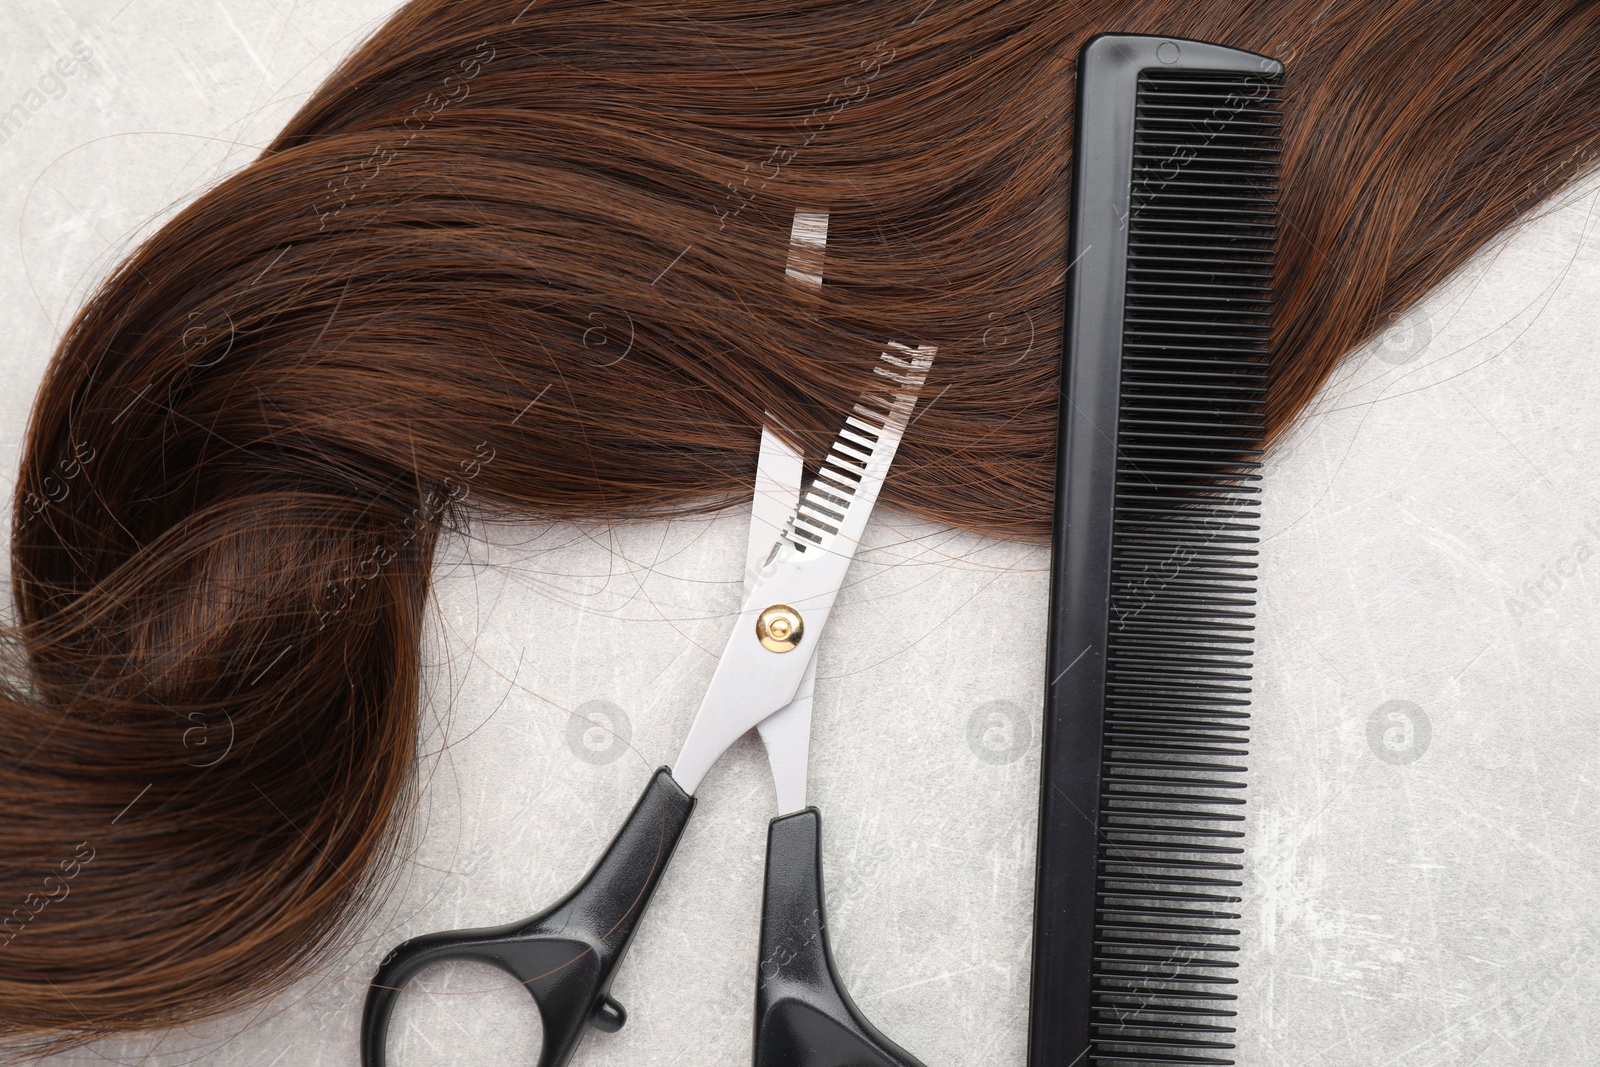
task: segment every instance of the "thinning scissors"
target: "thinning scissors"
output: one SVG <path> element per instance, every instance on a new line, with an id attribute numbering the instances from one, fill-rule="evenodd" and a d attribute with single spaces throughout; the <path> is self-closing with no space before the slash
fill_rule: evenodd
<path id="1" fill-rule="evenodd" d="M 550 908 L 528 919 L 496 927 L 428 934 L 405 941 L 384 958 L 368 991 L 360 1033 L 363 1067 L 385 1067 L 388 1022 L 402 987 L 423 967 L 448 959 L 471 959 L 496 966 L 527 986 L 544 1022 L 539 1067 L 565 1067 L 588 1026 L 612 1033 L 625 1024 L 626 1012 L 608 993 L 612 979 L 694 807 L 693 793 L 722 753 L 753 726 L 759 729 L 773 774 L 779 810 L 769 827 L 758 967 L 753 1061 L 756 1067 L 922 1067 L 919 1062 L 877 1031 L 860 1013 L 837 977 L 823 914 L 819 811 L 806 805 L 806 775 L 817 646 L 935 352 L 892 343 L 874 368 L 889 391 L 863 396 L 802 494 L 803 458 L 765 427 L 760 445 L 742 609 L 675 764 L 657 770 L 619 833 L 580 884 Z"/>

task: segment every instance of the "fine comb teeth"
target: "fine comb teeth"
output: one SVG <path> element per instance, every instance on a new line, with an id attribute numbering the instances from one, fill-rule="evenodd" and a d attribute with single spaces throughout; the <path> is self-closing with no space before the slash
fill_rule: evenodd
<path id="1" fill-rule="evenodd" d="M 892 341 L 873 369 L 875 374 L 886 381 L 893 390 L 887 394 L 867 393 L 856 403 L 809 487 L 805 491 L 788 532 L 789 540 L 802 554 L 814 548 L 822 548 L 845 527 L 850 507 L 860 498 L 863 481 L 870 476 L 881 479 L 912 413 L 918 391 L 926 378 L 936 350 L 934 346 L 911 347 Z"/>
<path id="2" fill-rule="evenodd" d="M 1055 560 L 1036 932 L 1031 1067 L 1077 1062 L 1120 1067 L 1232 1064 L 1241 909 L 1246 769 L 1262 447 L 1281 120 L 1282 67 L 1270 59 L 1199 42 L 1109 35 L 1089 42 L 1080 61 L 1068 325 Z"/>

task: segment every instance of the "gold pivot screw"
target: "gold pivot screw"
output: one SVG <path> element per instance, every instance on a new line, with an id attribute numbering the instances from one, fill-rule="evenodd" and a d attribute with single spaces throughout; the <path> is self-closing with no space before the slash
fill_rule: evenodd
<path id="1" fill-rule="evenodd" d="M 804 629 L 803 619 L 795 609 L 787 605 L 780 604 L 767 607 L 756 620 L 756 633 L 762 645 L 769 650 L 782 653 L 792 650 L 800 643 Z"/>

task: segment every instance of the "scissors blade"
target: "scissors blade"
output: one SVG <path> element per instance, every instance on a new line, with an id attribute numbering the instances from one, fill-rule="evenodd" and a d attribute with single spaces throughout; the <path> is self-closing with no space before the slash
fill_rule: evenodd
<path id="1" fill-rule="evenodd" d="M 780 439 L 766 426 L 761 436 L 750 530 L 747 544 L 745 596 L 751 595 L 763 565 L 799 507 L 803 477 L 803 456 Z M 757 724 L 772 774 L 779 815 L 789 814 L 805 807 L 812 704 L 816 667 L 815 642 L 810 645 L 809 661 L 793 700 Z"/>
<path id="2" fill-rule="evenodd" d="M 744 592 L 746 598 L 752 592 L 764 565 L 794 517 L 801 498 L 803 479 L 803 457 L 774 433 L 770 425 L 762 427 L 747 547 Z"/>
<path id="3" fill-rule="evenodd" d="M 925 379 L 936 349 L 891 344 L 873 370 L 892 386 L 888 394 L 867 394 L 858 402 L 763 566 L 743 606 L 672 773 L 681 787 L 692 794 L 710 767 L 739 736 L 792 701 L 798 693 L 915 403 L 915 392 Z M 800 615 L 799 640 L 788 652 L 765 647 L 757 633 L 757 619 L 769 608 L 786 606 Z"/>

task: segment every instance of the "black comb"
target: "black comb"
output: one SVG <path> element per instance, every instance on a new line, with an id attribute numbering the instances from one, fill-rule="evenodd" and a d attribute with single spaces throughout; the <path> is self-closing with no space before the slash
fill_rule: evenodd
<path id="1" fill-rule="evenodd" d="M 1232 1064 L 1240 893 L 1259 487 L 1280 136 L 1282 66 L 1271 59 L 1214 45 L 1170 38 L 1107 35 L 1089 41 L 1080 58 L 1044 748 L 1029 1066 Z"/>

